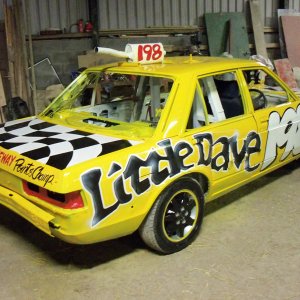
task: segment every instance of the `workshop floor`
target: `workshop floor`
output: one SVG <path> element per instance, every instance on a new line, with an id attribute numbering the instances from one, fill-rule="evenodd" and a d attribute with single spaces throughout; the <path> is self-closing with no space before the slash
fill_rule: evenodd
<path id="1" fill-rule="evenodd" d="M 0 288 L 0 299 L 73 299 L 223 299 L 265 299 L 295 300 L 300 298 L 300 170 L 299 161 L 287 166 L 228 195 L 208 204 L 206 208 L 206 215 L 200 235 L 193 244 L 182 252 L 166 256 L 157 255 L 146 248 L 137 235 L 94 245 L 84 246 L 70 245 L 48 237 L 34 228 L 28 223 L 0 206 L 0 271 L 1 275 Z"/>

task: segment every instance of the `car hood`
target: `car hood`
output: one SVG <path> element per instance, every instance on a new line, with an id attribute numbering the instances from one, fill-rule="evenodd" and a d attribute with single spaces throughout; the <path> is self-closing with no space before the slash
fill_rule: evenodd
<path id="1" fill-rule="evenodd" d="M 91 133 L 61 125 L 50 123 L 35 117 L 25 119 L 10 121 L 0 125 L 0 147 L 12 151 L 36 161 L 61 170 L 100 156 L 109 153 L 125 148 L 129 147 L 140 142 L 98 134 Z"/>

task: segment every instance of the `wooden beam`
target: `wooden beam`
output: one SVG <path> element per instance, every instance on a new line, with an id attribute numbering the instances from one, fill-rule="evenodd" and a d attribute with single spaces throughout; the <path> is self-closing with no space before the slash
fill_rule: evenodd
<path id="1" fill-rule="evenodd" d="M 0 72 L 0 107 L 5 106 L 6 104 L 6 98 L 4 88 L 2 77 L 2 75 Z"/>
<path id="2" fill-rule="evenodd" d="M 12 31 L 14 27 L 13 16 L 12 7 L 8 5 L 6 0 L 5 0 L 3 4 L 4 8 L 5 27 L 6 35 L 7 48 L 8 60 L 8 69 L 11 92 L 11 96 L 13 97 L 17 96 L 16 93 L 16 83 L 14 74 L 14 36 Z"/>
<path id="3" fill-rule="evenodd" d="M 98 28 L 99 12 L 98 14 L 99 9 L 98 0 L 88 0 L 89 14 L 89 18 L 93 26 L 92 36 L 93 48 L 97 46 L 98 46 L 99 33 Z"/>
<path id="4" fill-rule="evenodd" d="M 7 102 L 6 103 L 6 98 L 3 84 L 2 75 L 0 71 L 0 120 L 2 124 L 5 120 L 5 118 L 3 112 L 3 106 L 5 106 Z"/>
<path id="5" fill-rule="evenodd" d="M 36 81 L 34 63 L 34 59 L 32 42 L 31 27 L 31 16 L 29 6 L 29 0 L 25 0 L 26 23 L 27 27 L 29 52 L 31 77 L 32 97 L 32 101 L 30 101 L 29 109 L 31 113 L 32 114 L 36 114 L 37 112 L 38 105 L 37 100 Z"/>
<path id="6" fill-rule="evenodd" d="M 261 21 L 260 8 L 260 2 L 257 0 L 250 0 L 249 4 L 250 4 L 251 17 L 252 21 L 253 32 L 254 36 L 256 52 L 258 55 L 262 55 L 263 57 L 268 58 L 268 56 L 265 41 L 263 29 L 264 28 Z"/>

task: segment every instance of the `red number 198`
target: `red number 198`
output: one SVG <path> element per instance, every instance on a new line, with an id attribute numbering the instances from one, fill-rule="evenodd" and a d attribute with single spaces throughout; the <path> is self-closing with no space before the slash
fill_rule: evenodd
<path id="1" fill-rule="evenodd" d="M 145 44 L 147 45 L 139 45 L 138 48 L 138 61 L 141 61 L 145 59 L 146 61 L 153 60 L 159 60 L 163 53 L 159 44 L 155 44 L 151 45 L 149 44 Z"/>

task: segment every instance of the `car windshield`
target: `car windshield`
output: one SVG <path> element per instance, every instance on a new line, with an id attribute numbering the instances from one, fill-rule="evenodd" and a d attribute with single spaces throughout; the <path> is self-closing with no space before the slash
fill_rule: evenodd
<path id="1" fill-rule="evenodd" d="M 165 105 L 173 84 L 171 79 L 162 77 L 138 75 L 134 74 L 125 74 L 106 72 L 84 72 L 54 101 L 42 112 L 41 116 L 55 117 L 55 115 L 65 112 L 77 114 L 81 113 L 89 113 L 91 117 L 85 120 L 87 123 L 96 125 L 106 127 L 101 120 L 110 119 L 114 122 L 118 121 L 130 123 L 139 121 L 149 123 L 154 126 L 158 123 L 162 111 Z"/>

